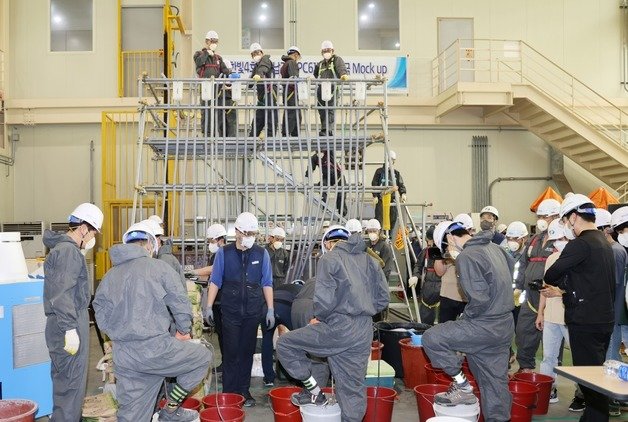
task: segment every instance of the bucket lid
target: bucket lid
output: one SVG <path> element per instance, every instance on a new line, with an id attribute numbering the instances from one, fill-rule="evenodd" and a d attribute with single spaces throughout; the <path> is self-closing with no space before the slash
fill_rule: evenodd
<path id="1" fill-rule="evenodd" d="M 19 242 L 21 241 L 20 232 L 0 232 L 0 242 Z"/>
<path id="2" fill-rule="evenodd" d="M 468 420 L 467 418 L 479 415 L 480 411 L 480 405 L 478 400 L 474 405 L 466 405 L 448 406 L 444 406 L 434 403 L 433 408 L 436 416 L 446 416 L 462 418 Z"/>

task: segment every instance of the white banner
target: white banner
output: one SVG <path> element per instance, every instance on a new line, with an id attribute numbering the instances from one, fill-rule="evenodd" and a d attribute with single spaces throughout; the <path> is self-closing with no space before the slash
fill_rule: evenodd
<path id="1" fill-rule="evenodd" d="M 408 60 L 407 56 L 391 57 L 372 57 L 362 56 L 342 57 L 345 62 L 349 74 L 351 79 L 374 79 L 378 74 L 387 79 L 387 93 L 408 94 L 408 88 L 407 64 Z M 234 71 L 242 74 L 242 77 L 249 77 L 254 64 L 249 56 L 223 56 L 223 59 L 231 61 Z M 302 58 L 298 63 L 301 77 L 313 76 L 314 69 L 317 63 L 321 60 L 320 56 L 302 56 Z M 283 62 L 275 57 L 271 56 L 276 72 L 276 77 L 280 77 L 279 70 Z M 381 93 L 382 90 L 370 89 L 368 93 Z"/>

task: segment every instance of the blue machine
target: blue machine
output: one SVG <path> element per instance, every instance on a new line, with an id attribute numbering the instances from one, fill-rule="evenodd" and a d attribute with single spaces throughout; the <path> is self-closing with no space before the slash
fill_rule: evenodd
<path id="1" fill-rule="evenodd" d="M 4 399 L 17 398 L 28 399 L 37 403 L 39 407 L 36 417 L 52 414 L 52 383 L 50 373 L 51 364 L 45 340 L 45 330 L 46 320 L 43 307 L 43 280 L 39 279 L 0 284 L 0 398 Z"/>

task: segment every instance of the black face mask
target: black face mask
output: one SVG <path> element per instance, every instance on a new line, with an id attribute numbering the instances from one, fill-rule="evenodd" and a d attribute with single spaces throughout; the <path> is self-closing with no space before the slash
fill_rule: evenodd
<path id="1" fill-rule="evenodd" d="M 483 219 L 480 223 L 480 226 L 483 231 L 487 230 L 492 231 L 493 231 L 495 227 L 495 223 L 490 221 L 484 220 Z"/>

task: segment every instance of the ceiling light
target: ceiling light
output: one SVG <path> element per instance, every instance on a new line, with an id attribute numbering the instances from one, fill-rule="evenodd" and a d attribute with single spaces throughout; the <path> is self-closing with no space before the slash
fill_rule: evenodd
<path id="1" fill-rule="evenodd" d="M 396 42 L 395 45 L 396 48 L 399 48 L 400 47 L 400 43 L 398 42 Z"/>
<path id="2" fill-rule="evenodd" d="M 368 6 L 368 8 L 372 9 L 375 8 L 375 3 L 369 3 Z"/>
<path id="3" fill-rule="evenodd" d="M 268 7 L 267 3 L 261 3 L 261 7 L 262 9 L 266 9 Z"/>
<path id="4" fill-rule="evenodd" d="M 362 21 L 366 21 L 368 20 L 368 16 L 366 14 L 362 14 L 360 17 L 361 22 Z"/>
<path id="5" fill-rule="evenodd" d="M 54 15 L 53 18 L 53 22 L 58 24 L 62 22 L 63 19 L 62 18 L 60 15 Z"/>
<path id="6" fill-rule="evenodd" d="M 259 18 L 259 20 L 263 22 L 266 21 L 266 17 L 267 19 L 266 15 L 260 15 Z"/>

